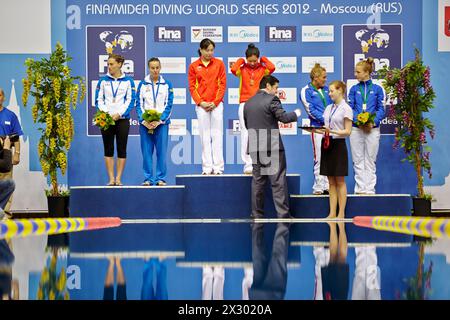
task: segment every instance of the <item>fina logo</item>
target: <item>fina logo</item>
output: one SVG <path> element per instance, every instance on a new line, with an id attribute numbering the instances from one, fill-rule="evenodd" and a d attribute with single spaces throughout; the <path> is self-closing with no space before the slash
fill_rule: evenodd
<path id="1" fill-rule="evenodd" d="M 296 27 L 294 26 L 273 26 L 265 28 L 266 42 L 295 42 L 296 40 Z"/>
<path id="2" fill-rule="evenodd" d="M 155 42 L 185 42 L 185 27 L 163 26 L 156 26 L 154 29 L 154 38 Z"/>

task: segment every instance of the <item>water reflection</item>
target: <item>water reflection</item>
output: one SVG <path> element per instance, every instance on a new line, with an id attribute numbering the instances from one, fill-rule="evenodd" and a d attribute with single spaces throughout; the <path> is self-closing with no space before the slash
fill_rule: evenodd
<path id="1" fill-rule="evenodd" d="M 272 250 L 266 245 L 264 237 L 264 224 L 252 224 L 252 255 L 254 276 L 253 277 L 253 283 L 250 289 L 249 296 L 251 300 L 282 300 L 285 296 L 287 280 L 287 264 L 289 241 L 289 232 L 290 224 L 281 223 L 277 225 L 273 241 Z"/>
<path id="2" fill-rule="evenodd" d="M 2 299 L 122 299 L 137 300 L 246 299 L 351 299 L 356 300 L 450 298 L 449 242 L 442 240 L 430 243 L 419 243 L 405 236 L 393 237 L 386 233 L 357 228 L 349 224 L 335 223 L 318 223 L 301 226 L 294 224 L 229 224 L 152 225 L 129 225 L 115 229 L 75 234 L 67 242 L 60 238 L 34 237 L 2 241 L 0 245 L 0 287 Z"/>

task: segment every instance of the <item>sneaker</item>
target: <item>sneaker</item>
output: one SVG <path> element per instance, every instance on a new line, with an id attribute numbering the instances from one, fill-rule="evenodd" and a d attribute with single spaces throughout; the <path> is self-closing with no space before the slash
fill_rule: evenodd
<path id="1" fill-rule="evenodd" d="M 253 171 L 251 170 L 245 170 L 244 173 L 246 175 L 252 175 Z"/>
<path id="2" fill-rule="evenodd" d="M 322 195 L 325 193 L 322 191 L 315 191 L 314 190 L 313 195 Z"/>
<path id="3" fill-rule="evenodd" d="M 142 186 L 151 186 L 151 185 L 150 181 L 144 181 L 142 184 Z"/>
<path id="4" fill-rule="evenodd" d="M 217 171 L 213 172 L 213 175 L 223 175 L 223 172 L 221 171 Z"/>
<path id="5" fill-rule="evenodd" d="M 210 175 L 214 173 L 210 172 L 207 172 L 203 171 L 202 174 L 203 175 Z"/>
<path id="6" fill-rule="evenodd" d="M 161 180 L 162 181 L 159 181 L 155 184 L 158 186 L 166 186 L 167 184 L 167 183 Z"/>

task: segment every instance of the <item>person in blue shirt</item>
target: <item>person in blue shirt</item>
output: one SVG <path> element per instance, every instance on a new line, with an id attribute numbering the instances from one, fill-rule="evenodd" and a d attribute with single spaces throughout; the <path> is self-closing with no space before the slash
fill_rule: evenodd
<path id="1" fill-rule="evenodd" d="M 0 88 L 0 137 L 10 137 L 11 141 L 12 165 L 18 165 L 20 162 L 20 138 L 17 138 L 23 135 L 23 132 L 20 124 L 18 118 L 15 113 L 8 109 L 3 106 L 5 99 L 4 89 Z M 13 166 L 11 166 L 10 170 L 4 172 L 0 172 L 0 180 L 12 180 L 13 170 Z M 6 204 L 3 209 L 8 215 L 12 202 L 12 193 L 11 193 Z M 14 134 L 15 138 L 11 138 Z"/>
<path id="2" fill-rule="evenodd" d="M 174 97 L 172 83 L 160 76 L 161 64 L 159 58 L 153 57 L 148 61 L 149 75 L 139 83 L 137 92 L 136 109 L 140 124 L 141 149 L 143 157 L 144 180 L 143 185 L 148 186 L 154 185 L 161 186 L 165 186 L 167 173 L 166 159 L 167 153 L 169 127 Z M 155 110 L 161 114 L 160 120 L 149 123 L 142 118 L 146 110 Z M 153 154 L 156 148 L 157 159 L 156 168 L 156 176 L 153 172 Z"/>
<path id="3" fill-rule="evenodd" d="M 380 140 L 380 124 L 385 116 L 385 95 L 382 87 L 373 82 L 371 75 L 374 70 L 374 60 L 371 58 L 358 62 L 355 68 L 355 76 L 359 83 L 355 85 L 350 89 L 349 96 L 349 104 L 353 111 L 353 129 L 350 138 L 350 143 L 355 175 L 355 194 L 375 194 L 375 188 L 377 180 L 376 171 L 376 161 L 378 153 Z M 356 126 L 357 116 L 363 112 L 368 112 L 375 115 L 374 123 L 370 123 L 359 127 Z"/>
<path id="4" fill-rule="evenodd" d="M 327 70 L 317 63 L 312 69 L 310 74 L 311 82 L 301 89 L 300 98 L 309 117 L 311 127 L 320 127 L 324 126 L 324 120 L 323 115 L 325 108 L 333 102 L 329 96 L 329 89 L 326 85 L 327 79 Z M 311 134 L 312 145 L 314 158 L 314 165 L 313 167 L 314 175 L 313 194 L 319 195 L 322 194 L 327 194 L 329 190 L 328 177 L 320 175 L 321 144 L 323 135 L 315 132 Z"/>
<path id="5" fill-rule="evenodd" d="M 105 162 L 109 178 L 108 186 L 116 185 L 122 186 L 121 178 L 125 166 L 127 154 L 127 144 L 130 125 L 130 112 L 135 104 L 135 87 L 134 80 L 130 77 L 122 73 L 121 68 L 125 60 L 121 55 L 111 54 L 108 60 L 108 74 L 100 79 L 97 85 L 95 96 L 95 100 L 97 109 L 109 113 L 115 122 L 115 125 L 110 126 L 107 130 L 101 130 L 103 141 Z M 117 149 L 117 174 L 114 178 L 114 139 L 116 139 Z"/>

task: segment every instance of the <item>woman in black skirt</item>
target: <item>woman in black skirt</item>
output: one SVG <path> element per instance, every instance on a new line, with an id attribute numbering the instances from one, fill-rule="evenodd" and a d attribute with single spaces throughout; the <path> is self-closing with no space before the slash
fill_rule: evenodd
<path id="1" fill-rule="evenodd" d="M 326 136 L 322 139 L 321 152 L 320 174 L 328 177 L 329 185 L 329 189 L 330 209 L 328 218 L 336 218 L 337 206 L 339 203 L 339 211 L 337 215 L 337 219 L 344 219 L 345 215 L 345 209 L 347 198 L 347 189 L 344 177 L 348 175 L 348 156 L 346 142 L 345 138 L 351 135 L 353 114 L 352 108 L 346 103 L 345 99 L 346 85 L 341 81 L 333 81 L 329 87 L 329 95 L 334 103 L 328 106 L 324 112 L 324 117 L 325 129 L 316 131 Z"/>

